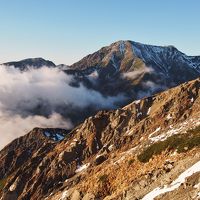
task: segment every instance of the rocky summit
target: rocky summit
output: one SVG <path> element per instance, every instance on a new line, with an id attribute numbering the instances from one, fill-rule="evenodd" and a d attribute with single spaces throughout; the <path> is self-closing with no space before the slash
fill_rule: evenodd
<path id="1" fill-rule="evenodd" d="M 33 68 L 36 69 L 43 67 L 43 66 L 60 70 L 70 76 L 67 79 L 71 80 L 69 84 L 72 90 L 84 88 L 88 91 L 108 99 L 114 99 L 112 105 L 97 105 L 94 103 L 89 106 L 83 108 L 79 106 L 63 103 L 63 105 L 58 105 L 54 106 L 54 110 L 66 118 L 70 118 L 73 124 L 77 125 L 84 121 L 88 117 L 97 113 L 97 111 L 104 109 L 113 109 L 120 108 L 134 101 L 166 90 L 179 85 L 185 82 L 196 79 L 200 76 L 200 56 L 188 56 L 181 52 L 173 46 L 161 46 L 149 45 L 131 41 L 118 41 L 95 52 L 85 57 L 79 61 L 69 66 L 62 64 L 57 66 L 50 61 L 45 60 L 41 58 L 26 59 L 21 61 L 5 63 L 7 67 L 13 66 L 23 72 Z M 49 113 L 49 106 L 48 101 L 44 101 L 41 97 L 31 111 L 32 112 L 40 115 L 42 110 L 42 114 Z M 69 91 L 62 91 L 67 93 Z"/>
<path id="2" fill-rule="evenodd" d="M 132 41 L 119 41 L 102 48 L 96 52 L 85 57 L 78 62 L 70 66 L 65 71 L 66 73 L 75 75 L 76 84 L 78 80 L 88 87 L 99 91 L 105 95 L 115 95 L 121 93 L 125 94 L 128 100 L 124 104 L 124 106 L 127 102 L 160 92 L 185 82 L 199 77 L 200 73 L 200 56 L 188 56 L 181 52 L 173 46 L 160 46 L 148 45 Z"/>
<path id="3" fill-rule="evenodd" d="M 127 101 L 123 103 L 125 105 L 128 101 L 132 101 L 167 89 L 188 81 L 192 80 L 200 76 L 200 56 L 188 56 L 181 52 L 173 46 L 157 46 L 144 44 L 132 41 L 119 41 L 102 48 L 94 53 L 87 56 L 70 66 L 62 64 L 56 66 L 53 62 L 39 58 L 26 59 L 21 61 L 4 63 L 7 66 L 13 66 L 23 71 L 29 68 L 39 68 L 43 66 L 50 67 L 56 67 L 68 74 L 73 75 L 74 79 L 71 83 L 71 86 L 78 87 L 81 83 L 90 89 L 92 89 L 100 92 L 107 97 L 109 95 L 114 96 L 121 93 L 126 94 Z"/>
<path id="4" fill-rule="evenodd" d="M 155 95 L 143 98 L 133 102 L 122 108 L 116 110 L 102 111 L 93 116 L 88 118 L 81 124 L 70 131 L 59 129 L 46 129 L 36 128 L 26 135 L 19 138 L 7 145 L 4 149 L 0 151 L 0 192 L 1 200 L 39 200 L 43 199 L 50 200 L 105 200 L 168 199 L 200 199 L 200 153 L 199 149 L 200 145 L 200 79 L 198 78 L 192 81 L 184 83 L 178 86 Z M 189 66 L 193 74 L 197 73 L 199 69 L 198 65 L 194 67 Z M 125 53 L 123 43 L 116 43 L 116 48 L 121 44 L 121 53 Z M 137 48 L 137 53 L 141 55 L 140 62 L 143 62 L 142 57 L 146 55 Z M 164 49 L 170 49 L 174 52 L 178 51 L 172 47 L 167 47 Z M 124 44 L 127 45 L 132 45 L 131 41 Z M 159 69 L 161 73 L 165 69 Z M 171 70 L 174 67 L 171 63 Z M 100 54 L 101 58 L 103 58 L 103 54 Z M 85 60 L 86 63 L 90 61 Z"/>

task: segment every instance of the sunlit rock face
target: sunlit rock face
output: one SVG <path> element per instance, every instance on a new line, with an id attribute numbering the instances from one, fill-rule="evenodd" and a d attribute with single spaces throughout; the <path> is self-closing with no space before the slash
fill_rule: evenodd
<path id="1" fill-rule="evenodd" d="M 4 180 L 2 185 L 4 189 L 0 191 L 1 196 L 7 198 L 10 196 L 20 199 L 73 199 L 76 197 L 80 199 L 139 199 L 152 197 L 156 197 L 162 199 L 175 199 L 180 198 L 189 193 L 198 197 L 198 186 L 200 175 L 199 171 L 200 121 L 200 78 L 161 93 L 135 101 L 124 107 L 116 110 L 108 111 L 101 111 L 86 120 L 71 131 L 67 131 L 63 129 L 43 129 L 37 128 L 26 135 L 14 141 L 7 146 L 0 152 L 1 170 L 0 179 Z M 10 166 L 9 170 L 6 166 Z"/>

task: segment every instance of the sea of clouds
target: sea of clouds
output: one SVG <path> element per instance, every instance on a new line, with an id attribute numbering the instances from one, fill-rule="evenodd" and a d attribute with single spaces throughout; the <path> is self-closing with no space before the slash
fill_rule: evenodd
<path id="1" fill-rule="evenodd" d="M 57 68 L 52 68 L 44 67 L 37 69 L 30 69 L 25 71 L 21 71 L 13 67 L 3 66 L 0 67 L 0 138 L 0 149 L 17 137 L 21 136 L 27 133 L 35 127 L 53 127 L 70 129 L 74 126 L 71 120 L 68 116 L 69 108 L 74 108 L 74 110 L 81 111 L 92 106 L 98 109 L 105 108 L 115 108 L 115 102 L 125 99 L 123 95 L 119 95 L 115 97 L 108 97 L 102 96 L 102 94 L 96 91 L 87 88 L 80 84 L 79 87 L 74 87 L 69 84 L 73 80 L 73 76 L 67 74 Z"/>

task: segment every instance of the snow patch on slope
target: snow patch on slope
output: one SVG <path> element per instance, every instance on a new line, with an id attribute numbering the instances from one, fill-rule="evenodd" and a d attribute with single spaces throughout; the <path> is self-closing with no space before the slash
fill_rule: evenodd
<path id="1" fill-rule="evenodd" d="M 44 134 L 45 136 L 55 141 L 60 141 L 64 139 L 65 137 L 63 134 L 59 133 L 51 133 L 47 131 L 45 131 Z"/>
<path id="2" fill-rule="evenodd" d="M 120 53 L 123 55 L 125 51 L 125 41 L 120 41 L 119 46 Z"/>
<path id="3" fill-rule="evenodd" d="M 76 171 L 75 172 L 77 173 L 82 171 L 88 168 L 90 164 L 91 163 L 88 163 L 77 167 Z"/>
<path id="4" fill-rule="evenodd" d="M 200 125 L 200 118 L 198 119 L 190 119 L 184 122 L 185 123 L 180 123 L 180 124 L 173 128 L 174 127 L 170 125 L 170 129 L 167 131 L 159 135 L 152 137 L 156 132 L 160 131 L 160 129 L 158 128 L 152 133 L 150 134 L 148 138 L 152 141 L 150 142 L 154 142 L 163 141 L 167 139 L 167 138 L 172 136 L 173 135 L 184 133 L 186 133 L 188 129 L 193 129 L 198 126 Z"/>
<path id="5" fill-rule="evenodd" d="M 170 192 L 178 188 L 179 188 L 180 185 L 185 182 L 186 178 L 190 177 L 191 176 L 195 173 L 200 172 L 200 161 L 199 161 L 196 163 L 191 167 L 185 171 L 181 174 L 180 173 L 179 177 L 175 180 L 168 186 L 165 185 L 163 188 L 158 187 L 154 189 L 154 190 L 147 194 L 141 199 L 143 200 L 152 200 L 156 197 L 160 195 L 165 193 Z"/>
<path id="6" fill-rule="evenodd" d="M 200 72 L 200 63 L 198 59 L 198 61 L 194 61 L 194 59 L 197 57 L 192 56 L 188 56 L 181 52 L 176 49 L 175 47 L 171 46 L 163 46 L 165 47 L 159 46 L 149 45 L 143 44 L 136 42 L 132 42 L 132 48 L 135 55 L 141 59 L 146 63 L 152 62 L 156 64 L 166 75 L 168 75 L 168 71 L 171 67 L 170 65 L 165 63 L 164 61 L 167 60 L 175 61 L 183 64 L 184 66 L 185 64 L 189 67 L 196 70 L 198 72 Z"/>

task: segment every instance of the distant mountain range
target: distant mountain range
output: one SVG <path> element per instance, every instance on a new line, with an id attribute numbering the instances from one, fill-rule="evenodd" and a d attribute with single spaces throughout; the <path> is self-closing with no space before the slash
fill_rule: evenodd
<path id="1" fill-rule="evenodd" d="M 26 59 L 21 61 L 15 62 L 3 63 L 7 66 L 13 66 L 20 69 L 22 71 L 27 70 L 31 67 L 36 68 L 40 68 L 44 66 L 54 68 L 56 67 L 62 70 L 67 74 L 73 76 L 70 85 L 73 87 L 78 87 L 82 84 L 89 89 L 99 92 L 104 96 L 116 96 L 121 94 L 125 97 L 117 103 L 116 107 L 124 106 L 134 100 L 151 95 L 194 79 L 200 77 L 200 56 L 188 56 L 178 50 L 172 46 L 165 46 L 163 47 L 159 46 L 147 45 L 131 41 L 119 41 L 102 48 L 96 52 L 85 57 L 73 65 L 69 66 L 63 64 L 56 66 L 53 62 L 39 58 Z M 97 109 L 93 108 L 81 113 L 88 113 L 80 116 L 76 111 L 73 111 L 73 122 L 79 122 L 86 118 L 85 117 L 95 113 Z M 68 108 L 69 111 L 72 108 Z"/>
<path id="2" fill-rule="evenodd" d="M 38 68 L 40 68 L 44 66 L 51 67 L 56 67 L 56 66 L 53 62 L 46 60 L 42 58 L 27 58 L 29 59 L 25 59 L 20 61 L 16 61 L 4 63 L 3 64 L 7 66 L 14 66 L 16 68 L 20 69 L 22 71 L 27 70 L 29 67 L 37 69 Z"/>
<path id="3" fill-rule="evenodd" d="M 34 58 L 13 62 L 4 63 L 4 65 L 16 67 L 23 71 L 28 69 L 28 67 L 39 68 L 44 66 L 51 67 L 58 67 L 68 73 L 74 75 L 82 80 L 86 79 L 88 82 L 92 76 L 98 76 L 98 81 L 107 81 L 106 84 L 121 78 L 125 78 L 131 80 L 131 84 L 135 86 L 141 85 L 143 82 L 152 81 L 156 84 L 162 84 L 162 86 L 170 87 L 198 77 L 200 73 L 200 56 L 188 56 L 178 50 L 172 46 L 163 47 L 159 46 L 147 45 L 131 41 L 119 41 L 102 48 L 98 51 L 85 57 L 79 61 L 70 66 L 63 64 L 57 66 L 51 61 L 40 58 Z"/>
<path id="4" fill-rule="evenodd" d="M 136 65 L 139 58 L 148 66 L 156 67 L 164 72 L 170 71 L 170 69 L 178 66 L 186 67 L 190 67 L 200 72 L 200 56 L 188 56 L 181 52 L 173 46 L 157 46 L 144 44 L 132 41 L 119 41 L 107 46 L 102 48 L 96 52 L 85 57 L 79 61 L 71 65 L 72 66 L 63 64 L 56 65 L 62 67 L 68 67 L 72 69 L 82 70 L 91 68 L 106 67 L 112 67 L 119 71 L 124 72 L 132 71 L 137 69 L 133 69 Z M 32 67 L 39 68 L 43 66 L 52 67 L 57 67 L 52 61 L 46 60 L 42 58 L 29 58 L 19 61 L 15 61 L 4 63 L 4 65 L 13 66 L 22 70 L 23 70 L 28 66 Z"/>

